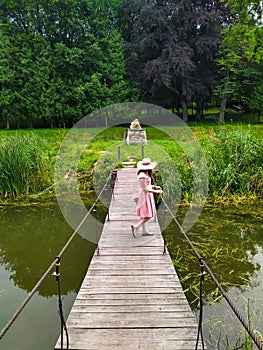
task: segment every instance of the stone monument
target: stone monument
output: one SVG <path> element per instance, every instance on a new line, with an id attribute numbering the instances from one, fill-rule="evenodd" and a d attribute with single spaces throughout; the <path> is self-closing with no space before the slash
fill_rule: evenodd
<path id="1" fill-rule="evenodd" d="M 126 140 L 127 144 L 141 144 L 143 145 L 147 143 L 146 132 L 144 129 L 142 129 L 138 120 L 139 119 L 135 119 L 130 125 L 130 126 L 127 133 L 126 134 Z"/>

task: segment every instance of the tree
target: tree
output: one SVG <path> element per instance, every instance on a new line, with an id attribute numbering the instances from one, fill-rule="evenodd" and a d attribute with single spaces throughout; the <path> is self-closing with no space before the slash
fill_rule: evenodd
<path id="1" fill-rule="evenodd" d="M 241 3 L 238 3 L 232 0 L 228 0 L 234 14 L 237 19 L 223 30 L 224 38 L 220 50 L 220 54 L 217 62 L 221 73 L 221 80 L 215 92 L 221 97 L 221 106 L 219 120 L 222 124 L 225 119 L 225 114 L 228 97 L 242 103 L 242 100 L 236 96 L 243 96 L 242 90 L 244 91 L 243 86 L 251 83 L 247 79 L 252 68 L 262 60 L 263 48 L 262 33 L 262 28 L 258 25 L 260 20 L 260 15 L 262 12 L 262 4 L 258 0 L 252 1 L 247 0 Z"/>
<path id="2" fill-rule="evenodd" d="M 13 104 L 14 96 L 12 93 L 12 84 L 10 83 L 13 79 L 14 73 L 8 63 L 11 58 L 9 54 L 9 48 L 10 44 L 8 36 L 7 36 L 2 29 L 0 32 L 0 114 L 1 118 L 5 121 L 5 126 L 7 130 L 10 127 L 9 122 L 10 115 L 8 111 L 9 111 L 9 106 Z"/>
<path id="3" fill-rule="evenodd" d="M 123 34 L 126 41 L 127 68 L 130 75 L 135 77 L 144 89 L 146 98 L 153 102 L 160 102 L 164 107 L 175 108 L 182 107 L 182 115 L 184 120 L 188 120 L 187 109 L 189 102 L 194 100 L 201 104 L 204 100 L 209 98 L 216 81 L 216 75 L 214 61 L 221 39 L 221 31 L 222 23 L 229 21 L 229 12 L 223 1 L 203 1 L 179 0 L 175 1 L 159 0 L 150 0 L 146 1 L 138 0 L 127 0 L 123 2 L 122 12 Z"/>
<path id="4" fill-rule="evenodd" d="M 5 35 L 5 41 L 0 44 L 0 65 L 2 118 L 12 117 L 19 124 L 26 121 L 29 127 L 44 122 L 53 126 L 66 125 L 71 126 L 79 119 L 91 111 L 113 103 L 126 101 L 132 99 L 138 99 L 138 89 L 133 82 L 127 79 L 125 69 L 122 38 L 115 25 L 116 10 L 119 5 L 119 1 L 101 0 L 71 0 L 51 1 L 42 0 L 34 1 L 22 0 L 18 2 L 3 0 L 0 5 L 0 14 L 3 19 L 0 29 Z"/>
<path id="5" fill-rule="evenodd" d="M 254 68 L 253 73 L 249 75 L 249 78 L 253 79 L 253 81 L 250 86 L 249 93 L 250 91 L 249 97 L 247 101 L 248 106 L 250 111 L 256 113 L 258 117 L 258 121 L 260 121 L 260 116 L 262 115 L 263 105 L 263 64 L 261 63 Z"/>

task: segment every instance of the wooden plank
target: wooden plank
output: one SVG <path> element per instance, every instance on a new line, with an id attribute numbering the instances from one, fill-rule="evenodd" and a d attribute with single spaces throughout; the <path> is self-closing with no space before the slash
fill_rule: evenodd
<path id="1" fill-rule="evenodd" d="M 153 342 L 164 341 L 172 341 L 176 340 L 191 341 L 193 334 L 189 330 L 189 328 L 177 327 L 176 329 L 172 328 L 161 328 L 129 329 L 84 329 L 86 330 L 74 328 L 72 330 L 72 336 L 81 339 L 82 343 L 90 344 L 93 340 L 93 339 L 102 341 L 106 339 L 111 339 L 112 341 L 119 340 L 126 340 L 143 341 L 151 339 Z M 105 348 L 102 346 L 101 350 Z M 191 350 L 195 349 L 193 347 Z"/>
<path id="2" fill-rule="evenodd" d="M 92 263 L 89 268 L 90 269 L 103 269 L 114 270 L 122 268 L 127 269 L 134 269 L 134 270 L 138 269 L 142 270 L 145 269 L 149 269 L 158 271 L 159 269 L 165 272 L 167 268 L 168 269 L 174 274 L 174 270 L 172 266 L 168 263 L 164 261 L 157 259 L 156 260 L 152 259 L 150 261 L 137 259 L 134 257 L 136 259 L 132 260 L 133 259 L 125 260 L 119 260 L 115 259 L 112 261 L 103 261 L 104 259 L 100 261 L 99 260 L 96 264 Z"/>
<path id="3" fill-rule="evenodd" d="M 126 254 L 119 255 L 113 254 L 106 254 L 104 253 L 108 252 L 109 253 L 111 249 L 107 249 L 107 251 L 106 250 L 102 248 L 101 248 L 100 252 L 101 251 L 100 255 L 94 255 L 90 264 L 91 267 L 94 263 L 96 265 L 101 263 L 102 264 L 106 263 L 106 264 L 118 262 L 141 262 L 142 264 L 146 264 L 147 262 L 152 263 L 156 262 L 157 263 L 162 263 L 171 264 L 171 261 L 168 255 L 165 255 L 159 253 L 163 251 L 158 249 L 157 254 L 147 255 L 148 254 L 143 255 L 135 254 L 129 254 L 129 251 L 125 250 Z M 172 265 L 169 266 L 173 267 Z M 136 250 L 139 251 L 139 249 Z"/>
<path id="4" fill-rule="evenodd" d="M 185 303 L 185 295 L 182 290 L 177 290 L 172 293 L 159 293 L 155 294 L 151 293 L 130 293 L 127 297 L 127 293 L 106 293 L 102 294 L 92 293 L 85 293 L 81 289 L 76 299 L 76 303 L 79 300 L 88 300 L 92 303 L 94 301 L 101 303 L 105 302 L 106 303 L 110 301 L 113 302 L 118 302 L 122 303 L 124 299 L 124 301 L 128 303 L 134 303 L 143 302 L 147 304 L 156 302 L 160 301 L 164 299 L 168 302 L 175 301 L 179 299 L 183 299 Z"/>
<path id="5" fill-rule="evenodd" d="M 197 323 L 183 292 L 182 287 L 168 253 L 163 254 L 164 244 L 157 218 L 153 218 L 147 224 L 147 229 L 155 235 L 147 237 L 142 237 L 140 231 L 135 239 L 131 233 L 130 225 L 138 221 L 135 212 L 135 204 L 132 198 L 132 191 L 136 183 L 136 169 L 124 169 L 118 172 L 117 179 L 109 211 L 110 221 L 105 221 L 99 244 L 99 256 L 95 253 L 67 321 L 68 332 L 70 339 L 70 349 L 75 350 L 162 350 L 194 350 L 197 334 Z M 60 349 L 60 340 L 58 340 L 55 349 Z"/>
<path id="6" fill-rule="evenodd" d="M 154 299 L 152 296 L 147 301 L 145 295 L 143 295 L 139 298 L 135 299 L 135 298 L 122 298 L 109 298 L 111 297 L 101 299 L 97 298 L 90 298 L 84 299 L 76 298 L 74 305 L 86 305 L 87 307 L 92 306 L 100 306 L 98 307 L 107 306 L 118 306 L 116 305 L 123 306 L 141 306 L 145 307 L 152 306 L 161 306 L 161 305 L 169 307 L 172 306 L 177 307 L 180 305 L 189 309 L 189 305 L 184 303 L 184 294 L 177 294 L 176 299 L 174 297 L 170 298 L 166 296 L 162 298 L 155 297 Z"/>
<path id="7" fill-rule="evenodd" d="M 179 349 L 184 350 L 191 350 L 195 349 L 195 340 L 193 340 L 193 334 L 188 329 L 180 328 L 175 329 L 171 328 L 165 329 L 162 328 L 158 329 L 115 329 L 111 330 L 107 329 L 98 330 L 77 329 L 73 329 L 70 335 L 70 341 L 76 345 L 72 350 L 76 349 L 87 350 L 113 350 L 117 349 L 135 350 L 140 349 L 140 350 L 149 348 L 149 344 L 151 350 L 158 350 L 162 349 L 171 350 Z M 201 345 L 199 345 L 198 350 L 201 349 Z"/>
<path id="8" fill-rule="evenodd" d="M 108 287 L 106 286 L 102 287 L 97 287 L 95 286 L 91 288 L 86 287 L 85 289 L 83 286 L 79 292 L 80 295 L 89 293 L 98 294 L 113 294 L 117 293 L 128 294 L 134 293 L 132 294 L 148 294 L 171 293 L 175 293 L 178 287 L 157 287 L 159 288 L 153 287 L 146 288 L 138 287 L 131 288 L 121 287 L 123 288 L 117 287 Z"/>
<path id="9" fill-rule="evenodd" d="M 98 275 L 103 276 L 130 276 L 134 275 L 147 276 L 160 276 L 173 275 L 173 269 L 164 265 L 165 269 L 162 269 L 159 265 L 142 267 L 138 266 L 136 266 L 132 268 L 131 269 L 129 265 L 123 265 L 118 264 L 117 268 L 116 266 L 112 268 L 109 266 L 99 266 L 90 268 L 89 271 L 88 276 L 94 276 Z"/>
<path id="10" fill-rule="evenodd" d="M 196 323 L 189 313 L 183 312 L 173 313 L 116 313 L 98 313 L 96 314 L 87 312 L 86 314 L 81 313 L 72 311 L 70 317 L 67 322 L 69 328 L 73 327 L 84 328 L 153 328 L 180 328 L 178 327 L 190 328 L 194 327 Z"/>
<path id="11" fill-rule="evenodd" d="M 148 313 L 166 312 L 179 313 L 183 311 L 188 312 L 190 311 L 188 306 L 184 304 L 152 304 L 154 305 L 148 304 L 142 304 L 138 305 L 134 304 L 126 304 L 128 303 L 122 304 L 116 303 L 109 305 L 92 305 L 86 302 L 75 302 L 71 312 L 86 313 L 115 313 L 116 311 L 119 313 L 125 313 L 125 314 L 133 312 L 136 313 Z"/>
<path id="12" fill-rule="evenodd" d="M 115 241 L 111 238 L 100 239 L 100 244 L 103 244 L 104 247 L 109 247 L 107 248 L 116 247 L 123 247 L 125 248 L 130 241 L 125 238 L 119 238 L 117 241 L 113 242 Z M 149 247 L 159 247 L 160 245 L 160 240 L 156 239 L 151 239 L 151 240 L 148 244 Z M 133 241 L 132 246 L 138 246 L 137 243 L 138 242 Z M 140 242 L 140 246 L 144 244 L 145 244 L 146 240 L 144 242 Z"/>
<path id="13" fill-rule="evenodd" d="M 162 255 L 163 253 L 163 247 L 159 246 L 160 247 L 151 247 L 135 245 L 138 243 L 137 239 L 133 239 L 131 242 L 130 247 L 117 248 L 113 247 L 110 248 L 104 247 L 99 244 L 100 250 L 100 255 L 109 255 L 114 256 L 112 255 L 119 256 L 117 255 L 128 256 L 126 255 L 131 256 L 131 255 L 138 256 L 144 255 L 144 256 L 148 255 L 149 256 L 158 255 Z"/>
<path id="14" fill-rule="evenodd" d="M 100 260 L 92 261 L 90 265 L 91 268 L 96 267 L 101 267 L 106 266 L 113 267 L 115 266 L 117 268 L 121 266 L 127 266 L 136 268 L 140 268 L 149 267 L 153 266 L 153 268 L 158 266 L 163 269 L 170 267 L 173 271 L 175 273 L 173 266 L 167 261 L 161 258 L 160 255 L 132 255 L 127 256 L 123 255 L 118 255 L 114 256 L 108 255 L 103 255 Z M 153 249 L 156 247 L 152 247 Z"/>
<path id="15" fill-rule="evenodd" d="M 101 287 L 105 286 L 114 287 L 124 286 L 127 288 L 131 288 L 140 286 L 140 287 L 144 286 L 148 288 L 154 287 L 156 288 L 166 286 L 173 287 L 171 286 L 177 287 L 181 287 L 178 277 L 173 275 L 157 275 L 153 280 L 153 277 L 148 275 L 141 276 L 135 275 L 131 278 L 130 276 L 122 276 L 124 275 L 118 276 L 113 275 L 109 276 L 108 275 L 104 276 L 96 275 L 91 276 L 87 275 L 86 276 L 83 282 L 83 287 L 89 287 L 93 285 L 97 287 Z"/>

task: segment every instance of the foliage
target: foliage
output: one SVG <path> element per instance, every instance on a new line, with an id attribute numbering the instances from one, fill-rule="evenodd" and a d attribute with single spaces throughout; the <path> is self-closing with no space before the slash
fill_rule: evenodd
<path id="1" fill-rule="evenodd" d="M 146 92 L 146 98 L 158 103 L 167 108 L 174 108 L 178 110 L 182 105 L 183 113 L 183 119 L 187 121 L 187 104 L 191 102 L 197 102 L 199 110 L 201 105 L 210 98 L 211 89 L 215 86 L 216 78 L 214 61 L 221 39 L 221 27 L 223 22 L 227 23 L 230 17 L 228 9 L 223 1 L 193 1 L 189 0 L 169 1 L 132 1 L 128 0 L 123 2 L 122 11 L 122 18 L 125 23 L 123 27 L 123 34 L 126 41 L 127 68 L 129 73 L 137 79 Z"/>
<path id="2" fill-rule="evenodd" d="M 193 131 L 200 143 L 206 158 L 209 174 L 209 200 L 219 201 L 252 196 L 261 196 L 263 187 L 262 158 L 262 128 L 255 126 L 228 125 L 224 127 L 210 126 L 193 127 Z M 77 130 L 75 143 L 68 145 L 66 151 L 73 156 L 78 152 L 78 143 L 85 145 L 76 168 L 72 169 L 70 162 L 71 157 L 67 157 L 69 163 L 65 165 L 65 173 L 78 172 L 79 179 L 82 190 L 89 191 L 94 185 L 93 180 L 101 186 L 110 171 L 123 161 L 139 161 L 142 156 L 142 146 L 128 145 L 123 141 L 124 127 L 112 127 L 105 130 L 99 129 L 87 129 Z M 147 130 L 148 144 L 144 146 L 144 155 L 156 160 L 159 164 L 162 184 L 165 188 L 165 197 L 178 203 L 182 200 L 186 203 L 190 203 L 193 195 L 193 165 L 177 143 L 163 131 L 149 126 Z M 50 173 L 49 178 L 51 178 L 56 157 L 62 141 L 68 130 L 64 129 L 42 129 L 30 131 L 32 141 L 41 139 L 45 142 L 45 146 L 40 146 L 39 153 L 48 160 Z M 1 132 L 4 140 L 17 140 L 29 138 L 27 130 Z M 19 152 L 23 160 L 27 150 L 21 147 Z M 118 147 L 120 147 L 120 162 L 118 162 Z M 174 130 L 169 127 L 169 135 Z M 44 188 L 50 185 L 48 180 Z M 0 194 L 6 194 L 3 189 Z M 47 172 L 43 172 L 45 179 Z M 41 190 L 36 188 L 36 193 Z"/>
<path id="3" fill-rule="evenodd" d="M 11 137 L 1 138 L 0 143 L 0 195 L 16 197 L 20 195 L 27 195 L 41 191 L 46 187 L 51 184 L 48 162 L 47 164 L 46 160 L 43 155 L 43 145 L 38 138 L 32 135 L 25 136 Z"/>
<path id="4" fill-rule="evenodd" d="M 263 92 L 263 65 L 262 62 L 257 68 L 254 83 L 252 86 L 252 88 L 250 92 L 250 98 L 246 100 L 250 111 L 253 112 L 257 113 L 259 119 L 261 115 L 261 111 L 263 110 L 263 98 L 262 100 Z"/>
<path id="5" fill-rule="evenodd" d="M 126 77 L 123 53 L 122 39 L 115 25 L 116 1 L 112 5 L 110 1 L 96 0 L 95 4 L 92 0 L 56 1 L 48 2 L 41 0 L 35 3 L 23 0 L 18 3 L 4 0 L 0 6 L 0 12 L 2 20 L 0 28 L 0 103 L 1 111 L 0 118 L 5 121 L 5 126 L 28 127 L 43 125 L 47 126 L 72 125 L 83 116 L 106 105 L 139 98 L 139 91 L 135 84 Z"/>
<path id="6" fill-rule="evenodd" d="M 142 100 L 176 110 L 186 121 L 188 117 L 188 107 L 194 107 L 196 121 L 204 118 L 203 110 L 209 102 L 216 103 L 222 98 L 221 121 L 224 121 L 224 115 L 227 103 L 256 113 L 260 116 L 262 105 L 262 43 L 263 31 L 260 20 L 262 16 L 262 2 L 246 0 L 241 4 L 233 0 L 199 1 L 195 0 L 159 1 L 94 0 L 28 1 L 16 1 L 2 0 L 0 6 L 0 127 L 4 128 L 71 126 L 84 116 L 103 107 L 122 102 Z"/>
<path id="7" fill-rule="evenodd" d="M 194 132 L 200 143 L 206 158 L 209 175 L 209 200 L 220 201 L 237 197 L 262 196 L 263 178 L 262 165 L 263 161 L 261 152 L 263 140 L 259 129 L 248 126 L 229 126 L 223 127 L 194 127 Z M 178 203 L 181 199 L 186 203 L 190 203 L 193 195 L 193 165 L 178 144 L 162 131 L 155 128 L 147 128 L 148 144 L 144 146 L 144 153 L 149 157 L 156 160 L 159 164 L 161 180 L 164 187 L 166 199 Z M 141 146 L 129 145 L 122 141 L 123 129 L 119 128 L 111 128 L 99 134 L 88 147 L 89 152 L 85 152 L 81 164 L 87 164 L 88 159 L 93 159 L 96 174 L 105 178 L 107 172 L 116 166 L 118 147 L 120 147 L 121 161 L 138 161 L 142 156 Z"/>
<path id="8" fill-rule="evenodd" d="M 257 100 L 257 96 L 253 95 L 253 89 L 257 90 L 257 86 L 261 84 L 258 70 L 262 64 L 263 50 L 262 40 L 263 36 L 263 29 L 259 21 L 262 10 L 262 3 L 255 1 L 246 1 L 241 4 L 235 1 L 229 0 L 228 3 L 236 16 L 236 20 L 228 26 L 223 29 L 223 34 L 224 38 L 219 51 L 219 55 L 217 60 L 221 79 L 215 90 L 215 94 L 221 98 L 221 103 L 220 122 L 224 122 L 226 105 L 228 99 L 232 100 L 234 104 L 240 105 L 248 111 L 249 100 L 252 98 Z"/>
<path id="9" fill-rule="evenodd" d="M 262 164 L 263 162 L 262 151 L 263 142 L 253 130 L 249 127 L 245 129 L 232 127 L 227 130 L 224 129 L 214 133 L 213 140 L 209 140 L 206 145 L 206 154 L 209 171 L 209 187 L 210 195 L 217 197 L 224 197 L 228 195 L 239 194 L 239 195 L 256 193 L 262 196 L 263 180 Z"/>

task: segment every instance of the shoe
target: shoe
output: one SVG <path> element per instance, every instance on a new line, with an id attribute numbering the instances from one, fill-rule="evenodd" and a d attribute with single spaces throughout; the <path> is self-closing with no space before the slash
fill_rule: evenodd
<path id="1" fill-rule="evenodd" d="M 150 236 L 155 235 L 153 233 L 145 232 L 141 234 L 143 235 L 141 236 Z"/>
<path id="2" fill-rule="evenodd" d="M 136 238 L 136 233 L 137 229 L 132 225 L 131 224 L 131 229 L 133 237 Z"/>

